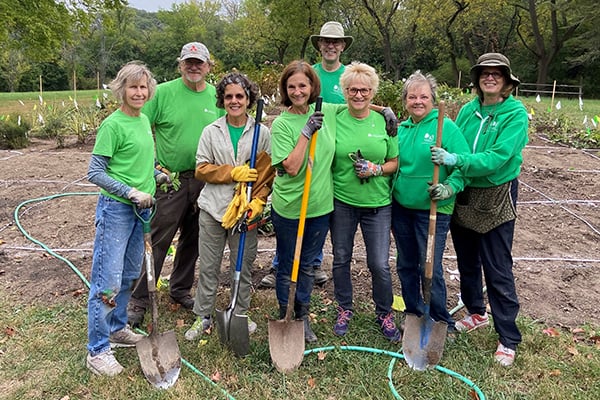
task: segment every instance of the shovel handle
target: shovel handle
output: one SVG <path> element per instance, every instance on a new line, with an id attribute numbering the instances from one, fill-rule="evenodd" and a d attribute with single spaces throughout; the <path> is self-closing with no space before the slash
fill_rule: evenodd
<path id="1" fill-rule="evenodd" d="M 433 266 L 435 250 L 435 242 L 437 215 L 437 201 L 431 199 L 430 203 L 430 207 L 428 233 L 427 246 L 425 262 L 424 280 L 423 284 L 424 290 L 423 296 L 425 304 L 429 304 L 431 299 L 431 284 L 433 273 Z M 442 137 L 444 118 L 444 113 L 445 105 L 444 101 L 440 101 L 438 108 L 437 130 L 436 137 L 436 147 L 441 147 L 442 143 Z M 439 165 L 434 163 L 432 185 L 439 183 Z"/>

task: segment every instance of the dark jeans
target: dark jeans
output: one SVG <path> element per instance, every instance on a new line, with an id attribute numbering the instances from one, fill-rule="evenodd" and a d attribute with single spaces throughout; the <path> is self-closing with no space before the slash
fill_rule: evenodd
<path id="1" fill-rule="evenodd" d="M 306 218 L 301 250 L 300 261 L 296 289 L 296 295 L 294 301 L 305 305 L 309 304 L 314 282 L 314 273 L 313 262 L 318 255 L 322 251 L 329 227 L 330 213 L 322 216 L 311 218 Z M 290 219 L 280 216 L 273 208 L 271 214 L 276 236 L 276 249 L 279 256 L 279 263 L 276 273 L 276 295 L 280 305 L 288 305 L 290 280 L 294 258 L 299 219 Z"/>
<path id="2" fill-rule="evenodd" d="M 505 223 L 484 234 L 479 233 L 452 223 L 451 228 L 451 234 L 457 256 L 457 260 L 460 277 L 461 297 L 469 313 L 483 314 L 485 310 L 482 279 L 482 268 L 495 329 L 498 333 L 500 342 L 507 347 L 513 349 L 521 342 L 521 335 L 516 323 L 516 318 L 520 307 L 516 291 L 513 272 L 512 245 L 514 233 L 515 220 Z M 516 206 L 518 191 L 518 182 L 516 178 L 511 184 L 511 196 Z"/>
<path id="3" fill-rule="evenodd" d="M 180 190 L 165 192 L 158 188 L 156 194 L 156 213 L 152 220 L 152 248 L 154 261 L 155 277 L 160 276 L 166 255 L 175 235 L 179 228 L 179 237 L 172 272 L 170 278 L 170 294 L 175 300 L 190 294 L 195 276 L 195 267 L 198 256 L 198 236 L 199 228 L 198 224 L 199 212 L 197 205 L 197 199 L 205 183 L 195 179 L 192 171 L 181 172 L 179 178 L 181 183 Z M 148 299 L 148 290 L 145 272 L 143 272 L 137 283 L 132 296 L 137 299 Z"/>
<path id="4" fill-rule="evenodd" d="M 401 284 L 403 297 L 406 307 L 406 312 L 421 316 L 424 312 L 424 302 L 422 294 L 422 289 L 427 247 L 429 220 L 429 210 L 416 210 L 403 207 L 394 200 L 392 204 L 392 229 L 395 239 L 397 250 L 397 271 Z M 431 286 L 430 317 L 436 321 L 448 322 L 449 327 L 454 327 L 454 322 L 446 307 L 447 293 L 443 272 L 442 261 L 451 215 L 436 213 L 436 231 L 434 248 L 433 271 Z"/>
<path id="5" fill-rule="evenodd" d="M 353 295 L 351 265 L 355 234 L 360 223 L 363 240 L 365 244 L 367 256 L 367 264 L 372 277 L 372 293 L 376 314 L 381 315 L 387 315 L 391 310 L 393 298 L 392 280 L 388 261 L 389 257 L 390 237 L 391 205 L 377 208 L 364 208 L 352 206 L 334 199 L 334 209 L 331 220 L 331 237 L 334 257 L 332 270 L 333 276 L 335 298 L 339 306 L 345 310 L 353 310 Z"/>

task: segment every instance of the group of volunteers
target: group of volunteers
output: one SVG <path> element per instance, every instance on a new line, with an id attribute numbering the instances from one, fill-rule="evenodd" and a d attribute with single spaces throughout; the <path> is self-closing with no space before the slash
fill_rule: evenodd
<path id="1" fill-rule="evenodd" d="M 155 276 L 159 277 L 170 245 L 179 232 L 169 288 L 171 302 L 194 312 L 195 319 L 184 338 L 194 340 L 212 329 L 221 264 L 226 243 L 230 251 L 230 268 L 233 276 L 240 236 L 231 228 L 241 222 L 228 210 L 245 186 L 252 182 L 252 196 L 235 215 L 259 217 L 270 196 L 276 247 L 272 271 L 262 280 L 275 289 L 281 319 L 292 306 L 294 318 L 304 321 L 305 342 L 317 342 L 309 318 L 312 286 L 329 280 L 321 265 L 326 237 L 330 235 L 333 255 L 332 275 L 337 312 L 332 331 L 339 336 L 347 335 L 353 315 L 352 259 L 355 235 L 360 224 L 371 281 L 375 315 L 374 320 L 384 337 L 395 343 L 403 336 L 395 321 L 389 254 L 393 236 L 397 251 L 396 266 L 407 314 L 424 315 L 422 290 L 431 201 L 437 202 L 434 266 L 431 294 L 431 318 L 448 323 L 448 333 L 469 332 L 488 325 L 490 315 L 499 338 L 494 360 L 506 367 L 513 363 L 521 335 L 516 323 L 519 306 L 512 269 L 512 247 L 522 150 L 527 142 L 528 118 L 524 105 L 510 94 L 520 82 L 512 73 L 509 60 L 500 53 L 487 53 L 479 57 L 470 74 L 477 96 L 461 108 L 455 122 L 444 116 L 441 146 L 436 148 L 438 109 L 435 77 L 416 71 L 405 80 L 401 99 L 409 117 L 399 124 L 392 109 L 372 103 L 380 82 L 375 68 L 361 62 L 341 63 L 340 56 L 353 42 L 338 22 L 329 21 L 310 40 L 321 55 L 321 62 L 313 65 L 298 59 L 285 66 L 278 83 L 283 109 L 268 129 L 248 113 L 260 97 L 257 85 L 240 72 L 227 73 L 214 87 L 205 80 L 213 64 L 207 47 L 197 41 L 184 45 L 177 60 L 181 77 L 158 85 L 147 67 L 137 60 L 124 65 L 110 85 L 121 106 L 99 126 L 87 178 L 101 189 L 95 216 L 95 235 L 88 309 L 87 367 L 95 374 L 112 376 L 124 371 L 111 349 L 132 346 L 144 337 L 132 329 L 140 325 L 150 304 L 143 262 L 143 219 L 150 219 Z M 468 312 L 456 323 L 447 309 L 442 261 L 448 230 L 456 252 L 462 300 Z M 256 258 L 258 242 L 257 229 L 248 229 L 245 239 L 236 314 L 247 315 L 251 300 L 252 266 Z M 311 174 L 295 298 L 288 299 L 306 173 Z M 249 166 L 256 125 L 260 123 L 255 168 Z M 191 294 L 197 263 L 199 271 L 195 298 Z M 435 164 L 439 165 L 439 183 L 431 184 Z M 248 332 L 253 333 L 258 325 L 248 317 Z M 317 140 L 313 158 L 308 156 L 311 140 Z M 318 95 L 325 99 L 320 110 L 315 107 Z M 491 314 L 486 312 L 484 282 Z"/>

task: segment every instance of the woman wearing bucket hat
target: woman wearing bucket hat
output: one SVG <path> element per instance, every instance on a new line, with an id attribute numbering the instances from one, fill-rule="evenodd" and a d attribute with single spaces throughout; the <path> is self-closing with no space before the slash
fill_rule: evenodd
<path id="1" fill-rule="evenodd" d="M 513 74 L 507 57 L 499 53 L 487 53 L 482 55 L 471 69 L 471 78 L 479 96 L 462 107 L 455 122 L 462 130 L 473 154 L 453 154 L 441 148 L 432 147 L 432 161 L 438 164 L 458 167 L 466 178 L 471 179 L 469 185 L 458 195 L 451 225 L 451 232 L 461 279 L 461 297 L 469 314 L 455 324 L 458 331 L 468 332 L 489 325 L 483 294 L 482 271 L 485 279 L 494 327 L 500 338 L 494 359 L 503 366 L 511 366 L 514 360 L 517 346 L 521 341 L 521 335 L 516 323 L 519 306 L 513 272 L 512 246 L 515 224 L 519 174 L 522 161 L 522 151 L 528 140 L 528 118 L 526 110 L 522 103 L 510 94 L 520 82 Z"/>

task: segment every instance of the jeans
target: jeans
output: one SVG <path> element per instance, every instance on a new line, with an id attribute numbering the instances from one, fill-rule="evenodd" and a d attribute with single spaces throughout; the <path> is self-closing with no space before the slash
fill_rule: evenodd
<path id="1" fill-rule="evenodd" d="M 516 291 L 513 271 L 512 246 L 515 224 L 515 220 L 511 220 L 483 234 L 451 223 L 451 234 L 457 257 L 457 261 L 460 277 L 461 297 L 469 313 L 484 314 L 485 306 L 482 283 L 482 267 L 487 289 L 487 293 L 492 313 L 494 326 L 501 343 L 508 348 L 515 349 L 521 341 L 521 335 L 516 323 L 516 318 L 520 307 Z M 511 196 L 516 207 L 518 189 L 518 182 L 516 178 L 511 185 Z"/>
<path id="2" fill-rule="evenodd" d="M 219 221 L 215 220 L 208 212 L 200 209 L 199 220 L 199 264 L 198 285 L 195 296 L 194 313 L 200 317 L 211 316 L 215 307 L 224 247 L 227 242 L 230 250 L 230 262 L 232 289 L 233 294 L 233 282 L 237 261 L 240 238 L 240 233 L 233 234 L 231 230 L 224 229 Z M 237 301 L 234 313 L 239 314 L 246 314 L 250 304 L 252 279 L 251 271 L 257 252 L 257 229 L 246 231 L 240 277 L 240 283 Z"/>
<path id="3" fill-rule="evenodd" d="M 420 316 L 424 314 L 425 308 L 422 290 L 424 272 L 426 257 L 429 220 L 429 210 L 416 210 L 403 207 L 397 201 L 393 200 L 392 207 L 392 229 L 395 239 L 397 250 L 397 271 L 401 284 L 403 297 L 406 307 L 405 312 Z M 442 266 L 442 259 L 449 227 L 451 215 L 436 213 L 436 225 L 435 244 L 433 263 L 433 272 L 431 286 L 430 317 L 434 320 L 448 323 L 449 328 L 454 327 L 454 322 L 446 307 L 447 293 Z"/>
<path id="4" fill-rule="evenodd" d="M 334 199 L 334 209 L 331 220 L 331 236 L 333 251 L 333 268 L 334 295 L 339 306 L 345 310 L 353 310 L 353 294 L 351 268 L 354 240 L 359 223 L 366 249 L 367 265 L 372 275 L 372 297 L 375 304 L 376 315 L 387 315 L 391 310 L 393 298 L 392 280 L 388 261 L 389 257 L 390 239 L 391 205 L 377 208 L 364 208 L 352 206 Z"/>
<path id="5" fill-rule="evenodd" d="M 313 261 L 323 249 L 329 226 L 330 213 L 322 216 L 311 218 L 306 218 L 301 250 L 300 261 L 296 289 L 296 295 L 294 301 L 305 305 L 309 305 L 314 281 L 314 274 Z M 272 220 L 276 235 L 276 248 L 279 255 L 279 263 L 276 273 L 276 295 L 280 305 L 288 305 L 290 280 L 295 252 L 296 239 L 298 231 L 299 219 L 288 219 L 281 216 L 272 208 Z"/>
<path id="6" fill-rule="evenodd" d="M 193 171 L 185 171 L 180 173 L 179 177 L 181 185 L 178 191 L 172 190 L 165 193 L 157 187 L 156 196 L 157 211 L 152 221 L 152 244 L 155 272 L 156 277 L 160 276 L 166 255 L 175 235 L 179 229 L 179 237 L 169 284 L 171 297 L 178 299 L 189 295 L 194 282 L 196 261 L 198 257 L 198 222 L 199 210 L 197 204 L 197 199 L 205 183 L 194 178 Z M 132 296 L 137 299 L 148 300 L 147 280 L 144 272 L 137 283 Z"/>
<path id="7" fill-rule="evenodd" d="M 134 282 L 140 275 L 144 251 L 143 227 L 142 223 L 136 216 L 132 206 L 118 201 L 100 194 L 96 209 L 95 224 L 96 230 L 92 262 L 90 290 L 88 302 L 88 343 L 87 348 L 92 357 L 110 349 L 109 336 L 125 327 L 128 321 L 127 312 L 127 305 L 130 299 Z M 144 219 L 149 218 L 150 209 L 138 211 Z"/>
<path id="8" fill-rule="evenodd" d="M 320 268 L 322 264 L 323 258 L 323 251 L 321 251 L 312 263 L 314 268 Z M 273 257 L 271 268 L 275 271 L 277 268 L 279 264 L 279 256 L 277 252 L 276 251 L 274 258 Z"/>

